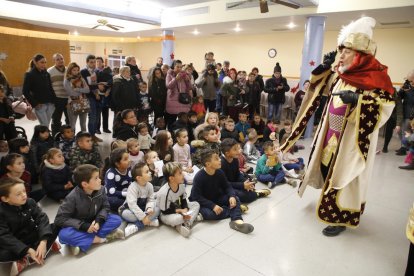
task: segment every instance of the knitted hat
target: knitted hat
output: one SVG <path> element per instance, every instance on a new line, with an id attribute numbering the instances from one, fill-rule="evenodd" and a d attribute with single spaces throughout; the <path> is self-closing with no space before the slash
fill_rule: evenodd
<path id="1" fill-rule="evenodd" d="M 338 46 L 339 48 L 343 47 L 348 48 L 368 54 L 375 55 L 376 51 L 376 43 L 372 39 L 373 33 L 373 29 L 376 23 L 375 19 L 370 17 L 364 17 L 352 22 L 348 25 L 342 28 L 338 37 Z"/>
<path id="2" fill-rule="evenodd" d="M 277 72 L 281 73 L 281 68 L 278 62 L 277 62 L 275 67 L 274 68 L 274 73 Z"/>

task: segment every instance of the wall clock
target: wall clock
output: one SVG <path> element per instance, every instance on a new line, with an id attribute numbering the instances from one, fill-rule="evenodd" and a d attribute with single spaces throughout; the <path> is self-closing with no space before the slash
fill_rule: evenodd
<path id="1" fill-rule="evenodd" d="M 268 55 L 271 59 L 272 58 L 276 57 L 277 53 L 276 49 L 272 48 L 268 50 Z"/>

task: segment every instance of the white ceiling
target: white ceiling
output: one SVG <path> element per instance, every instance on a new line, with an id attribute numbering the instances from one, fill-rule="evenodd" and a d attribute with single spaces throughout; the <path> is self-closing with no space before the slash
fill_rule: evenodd
<path id="1" fill-rule="evenodd" d="M 33 24 L 50 27 L 55 27 L 67 30 L 71 32 L 77 31 L 82 35 L 95 35 L 129 37 L 135 37 L 139 36 L 144 37 L 161 35 L 162 29 L 158 26 L 105 17 L 97 15 L 86 15 L 81 16 L 77 13 L 36 6 L 30 6 L 31 8 L 26 15 L 24 9 L 15 10 L 18 5 L 27 5 L 17 2 L 28 2 L 24 0 L 20 1 L 10 1 L 0 0 L 0 17 L 13 19 Z M 277 31 L 303 31 L 308 16 L 316 14 L 314 9 L 308 9 L 310 13 L 272 17 L 271 10 L 268 14 L 262 15 L 254 8 L 245 9 L 250 12 L 253 11 L 257 12 L 256 19 L 244 20 L 242 16 L 236 21 L 198 25 L 196 19 L 191 25 L 174 27 L 173 29 L 177 38 L 192 37 L 195 29 L 199 32 L 198 36 L 205 36 L 224 35 L 253 34 L 258 34 L 269 33 Z M 377 24 L 376 28 L 394 28 L 399 27 L 414 28 L 414 2 L 412 6 L 382 9 L 321 14 L 316 15 L 327 16 L 326 25 L 326 30 L 338 30 L 343 25 L 347 24 L 352 20 L 364 16 L 372 16 L 377 20 Z M 179 8 L 183 5 L 193 4 L 208 3 L 204 1 L 178 0 L 170 0 L 166 1 L 156 0 L 151 2 L 155 5 L 162 5 L 167 8 Z M 96 20 L 102 17 L 108 19 L 109 23 L 116 25 L 124 26 L 125 28 L 118 32 L 107 30 L 103 27 L 99 29 L 89 29 L 95 25 Z M 298 3 L 302 5 L 313 5 L 313 0 L 297 0 L 292 2 Z M 5 9 L 1 2 L 13 5 L 15 9 L 12 11 Z M 383 25 L 380 23 L 405 22 L 409 24 Z M 120 3 L 128 4 L 137 1 L 127 0 L 116 0 Z M 295 28 L 290 29 L 285 26 L 293 21 Z M 242 30 L 236 33 L 233 29 L 238 25 Z M 53 15 L 47 17 L 48 23 L 44 14 Z M 227 0 L 227 2 L 238 2 L 235 0 Z M 63 3 L 76 1 L 60 1 Z M 37 14 L 37 18 L 32 17 Z M 96 0 L 89 0 L 92 2 Z M 259 2 L 256 0 L 252 2 Z"/>

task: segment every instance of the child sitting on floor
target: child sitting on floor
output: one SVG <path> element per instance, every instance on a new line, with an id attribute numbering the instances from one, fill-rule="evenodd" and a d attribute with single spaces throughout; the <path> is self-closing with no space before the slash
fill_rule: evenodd
<path id="1" fill-rule="evenodd" d="M 256 169 L 255 173 L 258 180 L 265 184 L 267 183 L 269 188 L 273 188 L 279 184 L 286 183 L 285 174 L 282 168 L 282 164 L 278 159 L 274 145 L 272 141 L 266 141 L 263 146 L 264 154 L 260 158 L 257 163 Z M 288 184 L 292 185 L 294 188 L 296 185 L 296 181 L 289 180 Z"/>
<path id="2" fill-rule="evenodd" d="M 216 130 L 217 129 L 213 126 L 209 125 L 204 128 L 202 132 L 202 136 L 203 140 L 196 140 L 192 142 L 192 147 L 194 147 L 195 151 L 192 157 L 193 164 L 200 168 L 202 168 L 203 165 L 201 161 L 201 152 L 206 149 L 208 149 L 215 152 L 219 155 L 221 154 L 220 150 L 220 146 Z"/>
<path id="3" fill-rule="evenodd" d="M 31 175 L 32 179 L 32 183 L 34 184 L 38 183 L 38 177 L 40 173 L 40 166 L 42 162 L 44 156 L 50 148 L 54 147 L 54 141 L 50 134 L 50 130 L 46 126 L 40 125 L 36 125 L 34 128 L 34 133 L 30 142 L 30 150 L 29 154 L 34 168 L 34 174 Z"/>
<path id="4" fill-rule="evenodd" d="M 74 132 L 71 126 L 69 125 L 62 125 L 60 129 L 60 131 L 55 138 L 55 147 L 60 149 L 62 152 L 65 159 L 65 161 L 69 166 L 70 154 L 70 153 L 75 144 L 75 137 Z"/>
<path id="5" fill-rule="evenodd" d="M 48 216 L 44 213 L 34 200 L 28 197 L 25 190 L 24 182 L 19 179 L 6 177 L 0 180 L 0 216 L 1 220 L 0 227 L 0 262 L 13 262 L 10 275 L 18 275 L 25 268 L 33 263 L 43 265 L 46 257 L 50 250 L 55 252 L 59 251 L 59 245 L 55 243 L 57 232 L 49 222 Z"/>
<path id="6" fill-rule="evenodd" d="M 255 190 L 255 183 L 246 177 L 240 172 L 238 158 L 240 154 L 240 147 L 239 143 L 235 140 L 231 138 L 227 138 L 222 141 L 221 146 L 223 154 L 221 157 L 221 168 L 225 175 L 228 181 L 232 186 L 234 190 L 236 195 L 242 203 L 249 203 L 255 200 L 260 197 L 264 197 L 268 196 L 271 192 L 267 189 L 259 190 Z"/>
<path id="7" fill-rule="evenodd" d="M 157 193 L 157 205 L 161 211 L 160 218 L 162 222 L 175 228 L 182 236 L 187 237 L 190 235 L 192 226 L 194 221 L 197 217 L 200 207 L 200 205 L 196 202 L 188 202 L 185 189 L 183 172 L 180 164 L 176 162 L 167 163 L 163 168 L 163 173 L 168 181 Z"/>
<path id="8" fill-rule="evenodd" d="M 97 144 L 93 143 L 91 134 L 87 132 L 79 132 L 76 136 L 76 145 L 72 148 L 70 156 L 70 160 L 69 165 L 72 172 L 80 165 L 86 164 L 90 164 L 95 166 L 101 169 L 102 163 L 101 156 L 98 149 Z"/>
<path id="9" fill-rule="evenodd" d="M 177 162 L 181 164 L 184 176 L 184 178 L 187 184 L 191 185 L 193 181 L 194 175 L 193 173 L 194 171 L 192 167 L 192 162 L 191 158 L 190 147 L 188 144 L 188 133 L 186 129 L 180 129 L 176 131 L 176 133 L 177 143 L 173 146 L 174 154 L 174 162 Z"/>
<path id="10" fill-rule="evenodd" d="M 107 171 L 105 175 L 105 179 L 104 184 L 111 210 L 117 212 L 119 207 L 124 203 L 127 194 L 127 190 L 132 180 L 131 172 L 130 167 L 129 155 L 126 149 L 122 148 L 117 148 L 111 152 L 110 157 L 110 167 Z"/>
<path id="11" fill-rule="evenodd" d="M 125 238 L 141 230 L 146 226 L 159 227 L 159 222 L 157 218 L 159 214 L 159 210 L 156 206 L 155 197 L 153 186 L 150 182 L 152 178 L 148 166 L 143 162 L 142 162 L 135 165 L 132 169 L 132 177 L 135 181 L 132 182 L 128 188 L 125 202 L 119 209 L 119 214 L 128 224 L 125 229 Z"/>
<path id="12" fill-rule="evenodd" d="M 195 176 L 191 193 L 190 200 L 198 202 L 200 205 L 200 212 L 203 220 L 221 220 L 230 217 L 231 221 L 229 227 L 235 230 L 247 234 L 252 232 L 255 228 L 250 224 L 243 222 L 240 206 L 240 202 L 233 189 L 227 180 L 222 170 L 220 170 L 221 166 L 220 156 L 215 152 L 207 149 L 202 152 L 201 158 L 204 169 L 200 170 Z"/>
<path id="13" fill-rule="evenodd" d="M 153 151 L 148 151 L 144 156 L 144 160 L 145 162 L 148 166 L 152 176 L 152 180 L 151 182 L 153 186 L 155 192 L 156 192 L 160 189 L 162 185 L 164 185 L 166 181 L 164 177 L 157 167 L 155 167 L 155 162 L 159 161 L 158 155 L 157 152 Z"/>
<path id="14" fill-rule="evenodd" d="M 249 129 L 247 138 L 248 140 L 245 144 L 243 148 L 243 153 L 246 157 L 247 158 L 247 162 L 255 164 L 260 157 L 261 155 L 259 151 L 257 149 L 255 145 L 258 139 L 258 137 L 257 133 L 255 129 L 251 128 L 252 129 Z"/>
<path id="15" fill-rule="evenodd" d="M 197 101 L 192 104 L 191 110 L 197 113 L 197 117 L 198 121 L 199 121 L 203 120 L 206 114 L 206 109 L 205 109 L 203 96 L 199 95 L 200 96 L 197 96 L 196 100 Z"/>
<path id="16" fill-rule="evenodd" d="M 62 228 L 59 233 L 59 240 L 61 244 L 65 244 L 69 246 L 73 255 L 78 255 L 80 251 L 85 252 L 89 249 L 92 244 L 99 244 L 116 239 L 120 239 L 124 238 L 124 234 L 122 230 L 118 229 L 121 223 L 121 219 L 118 215 L 110 214 L 109 211 L 110 206 L 104 189 L 101 185 L 101 181 L 99 177 L 99 169 L 95 166 L 89 164 L 85 164 L 77 167 L 74 172 L 74 181 L 75 187 L 67 197 L 59 208 L 55 220 L 55 225 Z"/>
<path id="17" fill-rule="evenodd" d="M 135 138 L 130 138 L 126 141 L 127 145 L 127 150 L 129 154 L 130 166 L 132 168 L 137 164 L 144 161 L 144 154 L 141 150 L 140 152 L 140 146 L 138 140 Z"/>
<path id="18" fill-rule="evenodd" d="M 63 200 L 71 191 L 74 187 L 72 183 L 72 173 L 69 168 L 65 163 L 65 159 L 61 150 L 56 148 L 52 148 L 48 150 L 48 151 L 43 162 L 44 162 L 41 173 L 42 186 L 46 193 L 46 195 L 56 201 Z"/>
<path id="19" fill-rule="evenodd" d="M 235 128 L 235 123 L 233 119 L 229 118 L 230 119 L 227 119 L 222 130 L 221 131 L 221 140 L 223 140 L 227 138 L 232 138 L 236 140 L 236 141 L 240 141 L 240 137 L 238 132 Z"/>
<path id="20" fill-rule="evenodd" d="M 237 124 L 235 125 L 235 129 L 238 131 L 240 139 L 239 138 L 240 142 L 244 142 L 245 141 L 248 134 L 247 130 L 251 128 L 251 127 L 249 123 L 247 121 L 248 115 L 245 113 L 239 113 L 239 120 Z"/>
<path id="21" fill-rule="evenodd" d="M 138 142 L 140 146 L 140 148 L 144 153 L 148 152 L 151 148 L 151 145 L 155 143 L 155 140 L 151 138 L 151 136 L 149 133 L 149 129 L 147 123 L 143 122 L 141 123 L 139 123 L 137 127 L 139 133 L 138 138 Z"/>

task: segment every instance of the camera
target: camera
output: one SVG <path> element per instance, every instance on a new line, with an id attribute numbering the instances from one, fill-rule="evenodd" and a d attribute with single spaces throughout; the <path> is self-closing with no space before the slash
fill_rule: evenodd
<path id="1" fill-rule="evenodd" d="M 412 88 L 411 82 L 407 79 L 404 83 L 402 87 L 402 89 L 407 90 L 413 89 Z"/>

